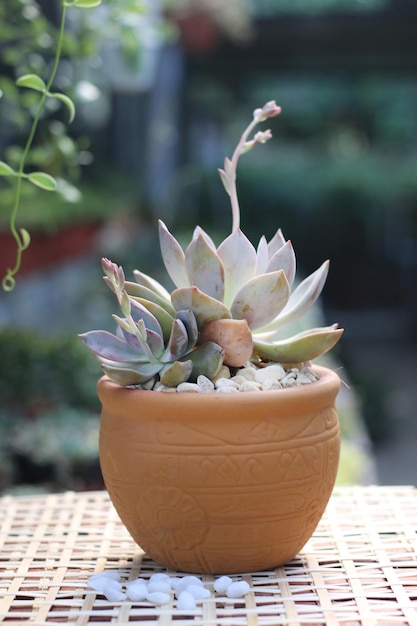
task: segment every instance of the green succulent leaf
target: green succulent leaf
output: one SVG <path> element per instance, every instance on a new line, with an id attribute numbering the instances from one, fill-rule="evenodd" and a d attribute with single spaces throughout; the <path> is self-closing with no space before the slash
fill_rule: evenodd
<path id="1" fill-rule="evenodd" d="M 6 163 L 2 161 L 0 161 L 0 175 L 3 176 L 13 176 L 17 175 L 17 172 L 10 166 Z"/>
<path id="2" fill-rule="evenodd" d="M 68 111 L 69 115 L 69 124 L 70 122 L 71 124 L 75 117 L 75 106 L 72 100 L 67 95 L 59 93 L 50 93 L 49 96 L 54 98 L 58 100 L 63 103 L 66 107 Z"/>
<path id="3" fill-rule="evenodd" d="M 209 244 L 200 232 L 197 237 L 193 238 L 186 250 L 185 255 L 185 266 L 190 283 L 208 295 L 218 300 L 223 301 L 224 293 L 224 271 L 222 263 L 215 251 Z"/>
<path id="4" fill-rule="evenodd" d="M 133 274 L 137 283 L 155 292 L 159 296 L 163 298 L 168 302 L 170 301 L 170 294 L 159 282 L 148 275 L 139 271 L 140 270 L 134 270 Z"/>
<path id="5" fill-rule="evenodd" d="M 264 326 L 278 315 L 285 306 L 288 301 L 290 290 L 288 282 L 284 272 L 280 270 L 257 276 L 251 279 L 242 287 L 236 295 L 231 307 L 231 311 L 233 319 L 245 319 L 250 329 L 253 330 Z"/>
<path id="6" fill-rule="evenodd" d="M 170 301 L 167 300 L 159 295 L 153 290 L 143 285 L 140 285 L 134 282 L 126 281 L 125 284 L 125 288 L 128 294 L 134 299 L 138 301 L 145 300 L 156 303 L 168 313 L 173 316 L 175 315 L 175 310 L 172 305 Z"/>
<path id="7" fill-rule="evenodd" d="M 162 258 L 166 269 L 173 282 L 178 288 L 190 285 L 185 267 L 185 256 L 183 250 L 178 242 L 168 230 L 164 223 L 159 219 L 159 236 Z"/>
<path id="8" fill-rule="evenodd" d="M 312 360 L 322 355 L 332 348 L 338 341 L 343 333 L 343 329 L 338 329 L 336 324 L 330 327 L 313 329 L 298 334 L 288 339 L 276 342 L 267 342 L 258 340 L 254 337 L 254 354 L 264 359 L 282 363 L 300 363 Z"/>
<path id="9" fill-rule="evenodd" d="M 234 295 L 240 288 L 245 283 L 254 276 L 256 270 L 257 258 L 256 252 L 253 246 L 249 240 L 240 229 L 236 229 L 233 233 L 222 242 L 218 248 L 217 253 L 223 264 L 224 270 L 225 289 L 224 300 L 225 304 L 230 306 Z"/>
<path id="10" fill-rule="evenodd" d="M 224 357 L 224 351 L 222 347 L 211 341 L 209 341 L 202 344 L 185 357 L 192 362 L 192 371 L 189 377 L 190 382 L 196 382 L 198 375 L 203 375 L 212 380 L 218 373 L 223 363 Z"/>
<path id="11" fill-rule="evenodd" d="M 28 173 L 27 178 L 30 182 L 36 186 L 48 191 L 52 191 L 56 190 L 57 184 L 55 179 L 50 175 L 46 173 L 42 172 L 33 172 L 29 174 Z"/>
<path id="12" fill-rule="evenodd" d="M 160 371 L 160 380 L 163 385 L 170 387 L 175 387 L 184 382 L 188 380 L 191 374 L 192 370 L 192 360 L 181 361 L 176 361 L 165 367 Z"/>
<path id="13" fill-rule="evenodd" d="M 20 77 L 16 80 L 16 85 L 22 87 L 28 88 L 40 92 L 44 93 L 46 90 L 46 85 L 43 79 L 39 76 L 35 74 L 27 74 Z"/>
<path id="14" fill-rule="evenodd" d="M 208 323 L 217 319 L 227 319 L 231 317 L 230 311 L 224 304 L 202 292 L 196 287 L 185 287 L 173 291 L 171 295 L 171 300 L 173 305 L 177 311 L 187 310 L 191 310 L 195 316 L 199 328 L 201 329 Z"/>

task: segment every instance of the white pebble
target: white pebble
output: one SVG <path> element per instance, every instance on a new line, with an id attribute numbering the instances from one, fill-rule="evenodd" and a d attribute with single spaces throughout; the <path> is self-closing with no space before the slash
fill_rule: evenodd
<path id="1" fill-rule="evenodd" d="M 138 583 L 135 582 L 127 586 L 126 594 L 129 599 L 133 601 L 142 601 L 146 599 L 148 594 L 148 589 L 146 584 L 140 582 Z"/>
<path id="2" fill-rule="evenodd" d="M 177 602 L 177 609 L 184 611 L 192 610 L 196 610 L 196 602 L 194 597 L 189 591 L 185 590 L 180 593 Z"/>
<path id="3" fill-rule="evenodd" d="M 112 586 L 117 590 L 121 590 L 121 586 L 120 582 L 116 579 L 112 577 L 102 574 L 98 574 L 91 577 L 88 581 L 88 586 L 95 590 L 102 592 L 105 586 Z"/>
<path id="4" fill-rule="evenodd" d="M 267 379 L 262 384 L 262 390 L 268 390 L 281 389 L 282 385 L 280 381 L 272 379 Z"/>
<path id="5" fill-rule="evenodd" d="M 162 592 L 156 591 L 155 592 L 151 592 L 147 594 L 146 599 L 148 601 L 155 605 L 162 605 L 168 603 L 170 600 L 170 594 Z"/>
<path id="6" fill-rule="evenodd" d="M 249 584 L 245 581 L 237 581 L 231 583 L 226 590 L 226 594 L 228 598 L 240 598 L 247 594 L 250 589 Z"/>
<path id="7" fill-rule="evenodd" d="M 215 384 L 218 389 L 225 387 L 231 387 L 237 389 L 238 389 L 239 385 L 233 380 L 229 378 L 221 377 L 216 380 Z"/>
<path id="8" fill-rule="evenodd" d="M 147 582 L 144 578 L 137 578 L 132 580 L 126 581 L 126 587 L 128 587 L 131 585 L 140 584 L 144 584 L 146 587 L 148 583 Z"/>
<path id="9" fill-rule="evenodd" d="M 181 582 L 182 578 L 178 577 L 170 577 L 169 580 L 171 588 L 175 591 L 179 583 Z"/>
<path id="10" fill-rule="evenodd" d="M 202 600 L 207 598 L 211 595 L 209 590 L 205 587 L 201 585 L 191 584 L 186 589 L 186 591 L 190 593 L 194 598 L 196 600 Z"/>
<path id="11" fill-rule="evenodd" d="M 245 367 L 239 371 L 240 376 L 247 380 L 255 380 L 255 377 L 256 371 L 254 367 Z"/>
<path id="12" fill-rule="evenodd" d="M 160 572 L 158 572 L 156 573 L 151 575 L 149 582 L 153 582 L 160 581 L 168 582 L 170 581 L 170 577 L 168 574 Z"/>
<path id="13" fill-rule="evenodd" d="M 196 383 L 184 382 L 177 386 L 177 392 L 182 392 L 191 393 L 200 392 L 200 388 L 199 387 Z"/>
<path id="14" fill-rule="evenodd" d="M 221 576 L 214 581 L 214 590 L 219 593 L 224 593 L 233 581 L 232 580 L 229 576 Z"/>
<path id="15" fill-rule="evenodd" d="M 240 385 L 240 387 L 239 391 L 243 392 L 252 391 L 260 391 L 261 389 L 261 384 L 254 381 L 246 380 Z"/>
<path id="16" fill-rule="evenodd" d="M 312 382 L 309 377 L 306 374 L 299 372 L 296 377 L 297 385 L 300 385 L 309 384 Z"/>
<path id="17" fill-rule="evenodd" d="M 168 595 L 171 591 L 171 586 L 169 582 L 168 581 L 160 580 L 152 581 L 152 579 L 149 583 L 148 587 L 148 591 L 151 592 L 159 592 L 168 593 Z"/>
<path id="18" fill-rule="evenodd" d="M 105 596 L 108 601 L 113 602 L 117 602 L 122 601 L 126 599 L 126 593 L 122 592 L 121 589 L 117 588 L 113 583 L 118 582 L 113 580 L 113 581 L 109 580 L 104 586 L 101 593 Z"/>
<path id="19" fill-rule="evenodd" d="M 233 392 L 231 393 L 238 392 L 239 392 L 239 390 L 237 387 L 229 386 L 224 385 L 226 386 L 221 386 L 217 388 L 217 392 L 220 393 L 228 393 Z"/>
<path id="20" fill-rule="evenodd" d="M 199 388 L 200 392 L 206 393 L 209 392 L 213 392 L 214 390 L 214 385 L 213 383 L 210 379 L 203 375 L 199 375 L 197 379 L 197 384 Z"/>
<path id="21" fill-rule="evenodd" d="M 182 578 L 178 584 L 176 586 L 175 591 L 177 598 L 178 598 L 181 592 L 185 590 L 191 585 L 196 585 L 203 586 L 202 582 L 198 577 L 190 575 L 191 576 L 186 576 Z"/>

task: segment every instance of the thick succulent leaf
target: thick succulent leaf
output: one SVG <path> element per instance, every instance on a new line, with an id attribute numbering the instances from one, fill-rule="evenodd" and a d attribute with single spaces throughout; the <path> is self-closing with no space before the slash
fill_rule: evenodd
<path id="1" fill-rule="evenodd" d="M 103 372 L 112 380 L 118 384 L 123 386 L 139 384 L 143 384 L 149 380 L 159 371 L 160 365 L 147 364 L 148 367 L 143 369 L 143 371 L 139 371 L 135 369 L 125 368 L 108 364 L 103 364 L 102 367 Z"/>
<path id="2" fill-rule="evenodd" d="M 165 342 L 168 341 L 171 331 L 173 321 L 174 317 L 163 308 L 156 303 L 150 301 L 143 298 L 133 298 L 144 307 L 156 318 L 159 323 L 162 333 Z"/>
<path id="3" fill-rule="evenodd" d="M 257 255 L 253 246 L 249 240 L 240 229 L 237 229 L 222 242 L 218 248 L 217 253 L 223 264 L 225 274 L 224 275 L 225 286 L 224 301 L 229 307 L 235 295 L 239 288 L 255 275 L 257 262 Z"/>
<path id="4" fill-rule="evenodd" d="M 170 295 L 168 291 L 156 280 L 148 275 L 138 270 L 134 270 L 133 272 L 135 279 L 138 284 L 148 288 L 155 292 L 155 293 L 169 302 L 170 300 Z"/>
<path id="5" fill-rule="evenodd" d="M 138 362 L 138 354 L 122 339 L 117 337 L 108 331 L 100 330 L 94 330 L 78 335 L 78 336 L 89 349 L 100 359 L 125 363 L 134 363 Z"/>
<path id="6" fill-rule="evenodd" d="M 216 253 L 215 249 L 209 245 L 201 233 L 195 238 L 193 238 L 186 250 L 185 255 L 185 265 L 190 284 L 196 287 L 211 297 L 223 302 L 224 292 L 224 271 L 222 263 Z"/>
<path id="7" fill-rule="evenodd" d="M 331 327 L 314 329 L 301 333 L 282 341 L 270 343 L 270 342 L 259 341 L 254 337 L 254 354 L 262 358 L 282 363 L 300 363 L 312 360 L 320 356 L 332 348 L 338 341 L 343 333 L 343 329 L 338 329 L 336 325 Z"/>
<path id="8" fill-rule="evenodd" d="M 173 282 L 178 288 L 188 286 L 189 284 L 188 278 L 185 267 L 185 256 L 181 246 L 169 231 L 163 222 L 159 219 L 159 236 L 162 259 L 169 275 Z"/>
<path id="9" fill-rule="evenodd" d="M 186 328 L 182 321 L 176 318 L 173 323 L 170 337 L 166 348 L 160 360 L 165 363 L 170 363 L 179 359 L 185 354 L 188 346 L 188 336 Z"/>
<path id="10" fill-rule="evenodd" d="M 130 298 L 131 307 L 130 312 L 131 316 L 136 323 L 140 320 L 143 320 L 146 328 L 162 336 L 163 335 L 161 326 L 157 318 L 150 311 L 147 307 L 142 304 L 138 299 Z"/>
<path id="11" fill-rule="evenodd" d="M 148 300 L 157 304 L 166 311 L 173 316 L 175 315 L 175 311 L 172 306 L 169 300 L 164 299 L 156 293 L 151 289 L 139 284 L 128 281 L 126 281 L 125 286 L 127 293 L 134 299 L 141 299 Z"/>
<path id="12" fill-rule="evenodd" d="M 163 338 L 161 334 L 148 329 L 146 331 L 147 343 L 155 359 L 160 360 L 163 354 L 165 348 Z"/>
<path id="13" fill-rule="evenodd" d="M 259 241 L 257 251 L 256 275 L 262 274 L 266 273 L 266 270 L 269 258 L 268 251 L 268 245 L 265 236 L 262 236 Z"/>
<path id="14" fill-rule="evenodd" d="M 282 269 L 284 272 L 291 288 L 296 272 L 296 259 L 293 247 L 291 242 L 287 241 L 270 259 L 267 265 L 265 272 L 266 273 Z"/>
<path id="15" fill-rule="evenodd" d="M 217 344 L 211 341 L 207 341 L 191 352 L 186 358 L 192 362 L 192 371 L 189 377 L 189 381 L 196 382 L 198 375 L 203 375 L 212 380 L 218 373 L 223 363 L 224 355 L 224 350 Z"/>
<path id="16" fill-rule="evenodd" d="M 285 306 L 289 298 L 290 290 L 284 271 L 280 270 L 278 271 L 260 275 L 251 279 L 240 289 L 235 298 L 231 307 L 231 311 L 233 319 L 246 319 L 250 329 L 253 330 L 263 326 L 276 317 Z"/>
<path id="17" fill-rule="evenodd" d="M 197 321 L 194 314 L 191 310 L 183 310 L 176 313 L 176 318 L 182 321 L 186 329 L 188 338 L 188 344 L 185 352 L 189 352 L 195 345 L 197 343 L 199 330 L 198 329 Z"/>
<path id="18" fill-rule="evenodd" d="M 216 250 L 216 245 L 215 245 L 213 240 L 200 226 L 196 226 L 193 232 L 193 237 L 191 238 L 195 239 L 199 237 L 201 235 L 205 240 L 210 247 L 214 250 Z"/>
<path id="19" fill-rule="evenodd" d="M 130 330 L 126 330 L 126 326 L 121 322 L 125 321 L 115 315 L 112 316 L 118 324 L 116 331 L 116 336 L 126 342 L 137 354 L 137 359 L 142 362 L 149 361 L 142 342 L 138 337 L 136 332 L 134 335 Z"/>
<path id="20" fill-rule="evenodd" d="M 272 334 L 283 327 L 297 320 L 309 310 L 319 296 L 324 286 L 327 277 L 329 265 L 329 261 L 325 261 L 317 270 L 308 277 L 302 281 L 290 296 L 287 304 L 278 317 L 261 329 L 261 332 L 269 333 L 265 337 Z"/>
<path id="21" fill-rule="evenodd" d="M 216 319 L 226 319 L 231 317 L 230 311 L 224 304 L 202 292 L 196 287 L 188 287 L 174 290 L 171 295 L 171 300 L 173 305 L 177 311 L 188 310 L 192 311 L 196 319 L 198 326 L 200 329 L 210 322 Z"/>
<path id="22" fill-rule="evenodd" d="M 286 242 L 286 241 L 281 230 L 279 228 L 273 237 L 268 244 L 268 245 L 269 258 L 273 258 L 272 257 Z"/>
<path id="23" fill-rule="evenodd" d="M 177 361 L 169 365 L 164 367 L 160 372 L 160 380 L 163 385 L 170 387 L 175 387 L 183 382 L 187 381 L 191 375 L 192 369 L 192 362 L 189 360 L 181 362 Z"/>

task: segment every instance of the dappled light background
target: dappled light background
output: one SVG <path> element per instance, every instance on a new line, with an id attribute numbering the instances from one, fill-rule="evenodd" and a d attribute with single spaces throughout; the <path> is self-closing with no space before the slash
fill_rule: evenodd
<path id="1" fill-rule="evenodd" d="M 57 86 L 74 98 L 78 115 L 69 127 L 65 111 L 50 102 L 33 145 L 29 166 L 50 172 L 60 182 L 56 194 L 24 187 L 19 223 L 30 231 L 33 243 L 24 256 L 15 291 L 0 297 L 0 490 L 94 488 L 102 486 L 96 458 L 99 406 L 94 393 L 100 368 L 79 343 L 75 333 L 95 328 L 112 328 L 113 299 L 101 279 L 100 256 L 124 265 L 127 274 L 137 267 L 170 286 L 161 264 L 157 236 L 158 216 L 185 242 L 198 222 L 218 241 L 232 229 L 229 203 L 217 173 L 256 108 L 275 98 L 283 113 L 269 122 L 274 139 L 241 158 L 238 176 L 242 228 L 253 242 L 263 234 L 270 238 L 279 226 L 295 246 L 300 276 L 311 272 L 329 257 L 332 265 L 318 313 L 347 329 L 331 361 L 349 387 L 340 394 L 345 443 L 340 482 L 417 483 L 416 348 L 417 318 L 417 4 L 412 0 L 198 0 L 103 0 L 102 6 L 86 11 L 71 10 Z M 0 9 L 0 159 L 17 162 L 30 126 L 27 110 L 37 101 L 35 92 L 22 93 L 14 86 L 15 77 L 31 71 L 48 75 L 60 3 L 52 0 L 3 0 Z M 12 200 L 10 180 L 0 179 L 0 272 L 14 263 L 14 243 L 7 229 Z"/>

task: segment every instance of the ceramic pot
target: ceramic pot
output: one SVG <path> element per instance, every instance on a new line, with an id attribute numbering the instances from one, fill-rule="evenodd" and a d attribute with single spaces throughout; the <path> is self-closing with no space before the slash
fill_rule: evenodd
<path id="1" fill-rule="evenodd" d="M 118 514 L 135 541 L 157 562 L 172 569 L 200 573 L 240 573 L 274 567 L 289 561 L 307 542 L 319 522 L 334 486 L 339 460 L 340 436 L 335 401 L 340 383 L 339 377 L 327 368 L 315 367 L 320 380 L 310 384 L 281 390 L 230 394 L 167 393 L 122 388 L 105 377 L 98 382 L 98 394 L 102 404 L 100 435 L 100 461 L 105 485 Z"/>

